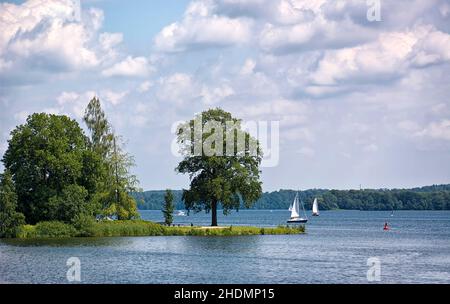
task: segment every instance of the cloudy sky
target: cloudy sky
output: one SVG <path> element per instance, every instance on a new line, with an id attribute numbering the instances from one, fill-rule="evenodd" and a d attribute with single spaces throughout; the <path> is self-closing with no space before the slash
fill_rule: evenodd
<path id="1" fill-rule="evenodd" d="M 319 188 L 398 187 L 407 187 L 450 182 L 450 0 L 381 0 L 381 21 L 370 22 L 367 18 L 368 5 L 365 0 L 332 1 L 314 0 L 141 0 L 82 0 L 81 10 L 73 0 L 29 0 L 0 2 L 0 156 L 5 152 L 10 131 L 34 112 L 66 114 L 80 121 L 86 104 L 95 95 L 99 96 L 116 131 L 127 139 L 127 150 L 136 157 L 136 172 L 144 189 L 182 188 L 188 186 L 188 177 L 175 174 L 174 169 L 179 159 L 171 154 L 171 125 L 176 121 L 188 119 L 202 110 L 219 106 L 245 120 L 280 121 L 280 160 L 277 167 L 262 169 L 263 190 Z"/>

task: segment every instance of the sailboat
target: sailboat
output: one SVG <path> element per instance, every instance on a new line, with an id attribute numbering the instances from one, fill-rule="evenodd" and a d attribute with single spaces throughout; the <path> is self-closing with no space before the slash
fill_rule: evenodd
<path id="1" fill-rule="evenodd" d="M 319 216 L 318 202 L 317 198 L 315 198 L 313 203 L 312 210 L 312 215 L 315 216 Z"/>
<path id="2" fill-rule="evenodd" d="M 308 221 L 304 207 L 303 202 L 301 203 L 303 211 L 304 215 L 305 213 L 305 218 L 301 217 L 300 214 L 300 203 L 298 195 L 298 193 L 297 193 L 293 202 L 291 209 L 291 216 L 289 220 L 286 222 L 291 223 L 305 223 Z"/>

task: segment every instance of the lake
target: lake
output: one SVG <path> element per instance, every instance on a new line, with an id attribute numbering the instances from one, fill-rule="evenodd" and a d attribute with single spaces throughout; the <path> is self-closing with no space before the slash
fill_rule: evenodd
<path id="1" fill-rule="evenodd" d="M 78 257 L 81 263 L 81 283 L 367 283 L 368 258 L 379 258 L 380 283 L 450 283 L 450 211 L 397 211 L 392 218 L 389 211 L 322 211 L 320 217 L 311 217 L 307 225 L 307 233 L 302 235 L 221 237 L 132 237 L 110 238 L 81 238 L 62 240 L 0 240 L 0 283 L 66 283 L 67 258 Z M 284 223 L 289 216 L 289 211 L 245 210 L 226 217 L 219 215 L 219 225 L 241 225 L 274 226 Z M 175 224 L 209 225 L 211 216 L 202 213 L 190 216 L 175 216 Z M 142 218 L 155 221 L 162 221 L 161 211 L 141 211 Z M 391 227 L 391 231 L 383 231 L 383 224 L 387 219 Z"/>

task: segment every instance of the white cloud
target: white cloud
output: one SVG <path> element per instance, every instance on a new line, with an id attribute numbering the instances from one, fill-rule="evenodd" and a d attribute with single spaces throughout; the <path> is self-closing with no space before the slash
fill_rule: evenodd
<path id="1" fill-rule="evenodd" d="M 32 112 L 25 110 L 15 113 L 13 116 L 16 121 L 21 124 L 26 122 L 27 118 L 32 114 L 34 114 Z M 53 114 L 57 115 L 61 114 L 60 111 L 60 109 L 56 107 L 47 107 L 49 108 L 44 108 L 37 112 L 43 112 L 49 114 Z"/>
<path id="2" fill-rule="evenodd" d="M 243 75 L 248 75 L 253 74 L 254 70 L 256 66 L 256 62 L 255 61 L 251 59 L 247 59 L 244 64 L 242 68 L 241 69 L 240 73 Z"/>
<path id="3" fill-rule="evenodd" d="M 134 112 L 131 117 L 130 122 L 131 125 L 141 128 L 148 126 L 150 122 L 156 118 L 160 118 L 159 114 L 154 114 L 159 112 L 155 107 L 155 103 L 148 103 L 138 102 L 134 108 Z"/>
<path id="4" fill-rule="evenodd" d="M 281 132 L 281 137 L 289 142 L 301 142 L 299 143 L 306 142 L 312 142 L 316 139 L 313 133 L 309 128 L 305 127 L 296 127 L 298 128 L 294 128 L 287 130 L 285 130 L 282 134 Z"/>
<path id="5" fill-rule="evenodd" d="M 35 56 L 59 59 L 61 65 L 66 64 L 71 67 L 80 66 L 84 67 L 97 65 L 99 61 L 94 50 L 90 49 L 87 45 L 91 37 L 90 29 L 88 29 L 75 19 L 74 15 L 77 8 L 74 1 L 50 1 L 29 0 L 21 5 L 17 5 L 6 3 L 1 3 L 0 16 L 0 26 L 2 30 L 0 34 L 0 54 L 22 58 L 32 58 Z M 94 19 L 99 17 L 95 10 L 88 12 L 90 18 Z M 64 37 L 70 37 L 70 39 L 64 39 Z"/>
<path id="6" fill-rule="evenodd" d="M 251 38 L 251 23 L 248 19 L 232 18 L 218 15 L 213 12 L 214 9 L 208 1 L 194 1 L 189 6 L 182 21 L 173 23 L 161 30 L 155 38 L 155 46 L 159 51 L 168 52 L 179 52 L 198 48 L 213 47 L 221 47 L 239 44 L 247 44 Z"/>
<path id="7" fill-rule="evenodd" d="M 282 127 L 297 126 L 307 121 L 307 117 L 309 113 L 309 105 L 303 102 L 283 99 L 278 99 L 259 103 L 252 105 L 238 105 L 239 109 L 237 109 L 246 119 L 257 120 L 273 120 L 280 121 Z"/>
<path id="8" fill-rule="evenodd" d="M 128 93 L 128 91 L 116 91 L 108 89 L 104 89 L 98 93 L 92 90 L 90 90 L 83 92 L 63 91 L 56 99 L 57 103 L 56 107 L 49 108 L 46 112 L 51 113 L 59 114 L 64 113 L 74 117 L 80 119 L 84 116 L 85 110 L 88 104 L 93 97 L 98 97 L 104 106 L 108 104 L 115 106 L 121 103 L 123 99 Z"/>
<path id="9" fill-rule="evenodd" d="M 30 114 L 28 111 L 24 110 L 22 111 L 20 111 L 14 114 L 14 119 L 17 121 L 21 123 L 25 122 L 27 118 Z"/>
<path id="10" fill-rule="evenodd" d="M 76 101 L 79 97 L 79 96 L 77 93 L 73 92 L 67 92 L 63 91 L 57 98 L 57 101 L 59 105 L 63 105 L 68 103 Z"/>
<path id="11" fill-rule="evenodd" d="M 433 63 L 437 63 L 450 60 L 450 35 L 437 31 L 430 27 L 421 26 L 416 28 L 412 31 L 383 33 L 379 37 L 377 41 L 351 48 L 327 51 L 323 59 L 319 62 L 317 70 L 311 75 L 311 79 L 314 84 L 323 85 L 336 85 L 345 81 L 357 82 L 378 82 L 390 77 L 398 77 L 405 74 L 412 68 L 416 66 L 424 66 Z"/>
<path id="12" fill-rule="evenodd" d="M 105 90 L 101 92 L 101 97 L 102 97 L 108 102 L 115 106 L 122 102 L 124 97 L 128 94 L 128 91 L 119 91 Z"/>
<path id="13" fill-rule="evenodd" d="M 107 32 L 100 34 L 99 39 L 100 44 L 102 48 L 106 50 L 110 50 L 121 43 L 123 40 L 123 34 L 121 33 L 105 33 Z"/>
<path id="14" fill-rule="evenodd" d="M 8 83 L 17 79 L 23 82 L 27 79 L 40 80 L 46 77 L 31 77 L 39 72 L 51 72 L 52 76 L 57 72 L 67 72 L 99 68 L 104 64 L 109 63 L 117 57 L 118 52 L 115 48 L 122 42 L 122 33 L 99 33 L 104 18 L 103 11 L 95 8 L 91 8 L 80 12 L 79 1 L 73 0 L 56 0 L 52 1 L 28 0 L 21 4 L 0 3 L 0 61 L 0 71 L 8 71 Z"/>
<path id="15" fill-rule="evenodd" d="M 92 98 L 99 95 L 94 91 L 87 91 L 83 93 L 69 92 L 63 91 L 56 99 L 59 106 L 59 113 L 66 113 L 70 115 L 74 115 L 76 118 L 80 119 L 84 116 L 85 109 Z"/>
<path id="16" fill-rule="evenodd" d="M 420 67 L 432 64 L 438 63 L 446 61 L 450 61 L 450 36 L 449 34 L 434 30 L 430 28 L 427 32 L 423 34 L 424 36 L 419 38 L 417 42 L 414 46 L 413 54 L 411 59 L 413 63 Z"/>
<path id="17" fill-rule="evenodd" d="M 191 75 L 183 73 L 176 73 L 169 76 L 160 78 L 158 83 L 159 87 L 156 93 L 158 99 L 164 102 L 174 103 L 180 105 L 192 100 L 192 99 L 196 97 L 196 90 L 194 87 L 194 83 Z"/>
<path id="18" fill-rule="evenodd" d="M 325 0 L 304 1 L 292 0 L 216 0 L 214 3 L 214 7 L 220 12 L 227 16 L 236 17 L 246 17 L 258 20 L 264 20 L 269 22 L 288 25 L 304 21 L 311 18 L 311 14 L 317 14 L 320 12 L 320 8 L 325 2 Z"/>
<path id="19" fill-rule="evenodd" d="M 229 85 L 225 84 L 223 85 L 218 87 L 210 88 L 206 86 L 203 86 L 203 87 L 200 94 L 204 103 L 208 105 L 216 104 L 222 101 L 226 98 L 233 95 L 234 91 Z"/>
<path id="20" fill-rule="evenodd" d="M 144 57 L 133 57 L 129 56 L 122 61 L 115 64 L 111 67 L 106 69 L 101 74 L 108 77 L 115 76 L 132 76 L 143 77 L 148 76 L 151 70 L 148 59 Z"/>
<path id="21" fill-rule="evenodd" d="M 446 119 L 443 120 L 438 122 L 432 122 L 424 129 L 416 133 L 416 136 L 423 137 L 428 137 L 439 140 L 450 140 L 450 120 Z"/>
<path id="22" fill-rule="evenodd" d="M 106 65 L 106 63 L 114 62 L 117 58 L 119 54 L 117 47 L 122 43 L 123 39 L 123 34 L 121 33 L 112 33 L 104 32 L 106 33 L 101 33 L 99 36 L 99 42 L 101 51 L 102 49 L 103 55 L 103 61 Z"/>
<path id="23" fill-rule="evenodd" d="M 150 81 L 146 81 L 142 83 L 141 83 L 137 89 L 138 92 L 143 93 L 148 91 L 153 85 L 154 84 Z"/>
<path id="24" fill-rule="evenodd" d="M 376 36 L 374 30 L 367 29 L 355 24 L 348 20 L 337 22 L 328 20 L 318 15 L 313 21 L 308 20 L 291 25 L 276 25 L 269 23 L 266 24 L 260 34 L 260 45 L 263 50 L 276 53 L 288 53 L 318 49 L 339 48 L 351 46 L 361 42 L 369 41 L 370 37 Z M 347 35 L 350 31 L 354 35 Z"/>

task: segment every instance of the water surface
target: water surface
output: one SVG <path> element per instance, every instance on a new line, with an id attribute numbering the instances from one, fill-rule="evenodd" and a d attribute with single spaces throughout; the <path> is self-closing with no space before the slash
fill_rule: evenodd
<path id="1" fill-rule="evenodd" d="M 110 238 L 80 238 L 61 240 L 0 240 L 0 282 L 25 283 L 66 283 L 67 258 L 78 257 L 81 262 L 81 283 L 367 283 L 367 258 L 378 257 L 381 262 L 381 283 L 450 283 L 450 211 L 400 211 L 390 218 L 390 212 L 362 211 L 323 211 L 320 217 L 311 218 L 307 226 L 307 233 L 302 235 L 271 236 L 213 237 L 132 237 Z M 286 211 L 256 211 L 250 210 L 232 214 L 227 217 L 219 216 L 219 224 L 270 226 L 282 225 L 290 213 Z M 198 214 L 187 217 L 175 217 L 175 224 L 207 225 L 210 221 L 210 215 Z M 149 220 L 162 221 L 161 211 L 142 211 L 142 217 Z M 382 230 L 385 219 L 389 221 L 392 230 L 387 232 Z"/>

